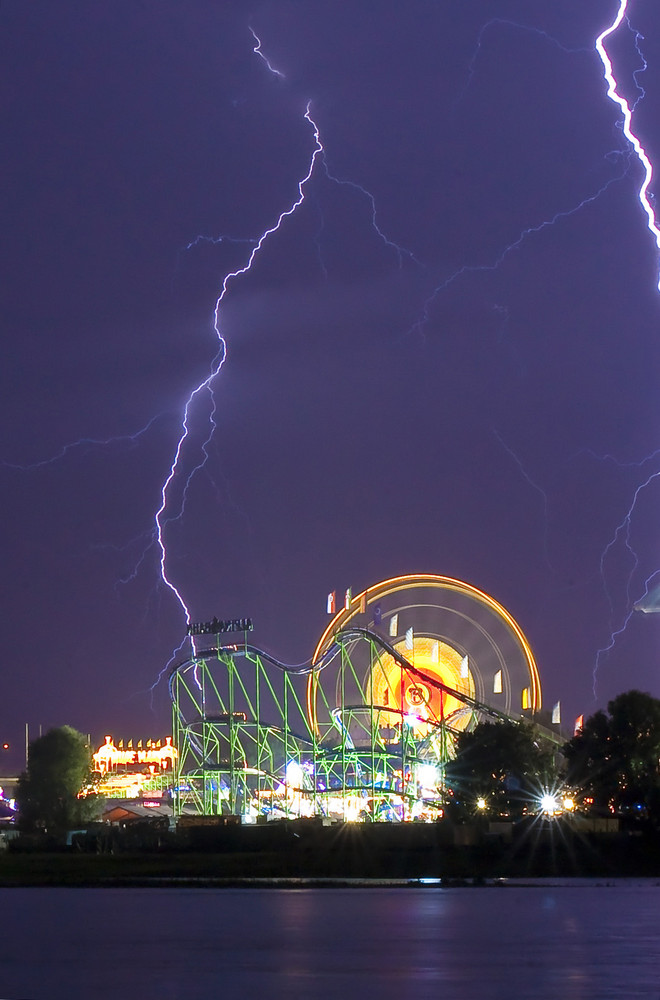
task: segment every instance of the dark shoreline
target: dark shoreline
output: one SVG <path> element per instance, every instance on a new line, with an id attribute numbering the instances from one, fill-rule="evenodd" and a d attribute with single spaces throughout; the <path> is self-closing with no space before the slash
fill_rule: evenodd
<path id="1" fill-rule="evenodd" d="M 571 878 L 553 878 L 497 880 L 423 880 L 413 879 L 283 878 L 142 878 L 120 877 L 87 881 L 35 882 L 27 881 L 0 885 L 4 889 L 29 889 L 50 888 L 79 889 L 228 889 L 319 890 L 347 889 L 352 890 L 440 890 L 499 889 L 598 888 L 615 888 L 623 882 L 660 888 L 660 880 L 649 877 L 600 879 L 596 877 L 587 879 L 576 876 Z"/>
<path id="2" fill-rule="evenodd" d="M 48 850 L 46 844 L 13 842 L 0 856 L 0 887 L 25 886 L 207 886 L 248 887 L 254 885 L 298 886 L 304 885 L 349 887 L 355 884 L 378 886 L 500 886 L 504 880 L 660 878 L 660 836 L 654 831 L 585 836 L 562 824 L 531 825 L 514 828 L 508 837 L 481 836 L 469 845 L 455 843 L 454 829 L 443 824 L 340 824 L 327 827 L 302 820 L 259 827 L 234 825 L 206 826 L 143 843 L 103 831 L 80 840 L 68 849 Z"/>

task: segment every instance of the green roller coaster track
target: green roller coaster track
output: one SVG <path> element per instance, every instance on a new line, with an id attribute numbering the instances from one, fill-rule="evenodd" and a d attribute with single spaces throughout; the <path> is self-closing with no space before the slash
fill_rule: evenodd
<path id="1" fill-rule="evenodd" d="M 306 816 L 379 821 L 438 817 L 444 805 L 444 766 L 453 753 L 456 716 L 462 714 L 462 729 L 482 718 L 499 719 L 509 716 L 419 669 L 379 635 L 367 628 L 348 627 L 336 633 L 330 646 L 317 662 L 296 668 L 285 665 L 253 646 L 216 644 L 175 666 L 170 675 L 174 742 L 180 748 L 174 794 L 175 814 L 236 815 L 249 822 Z M 448 717 L 410 718 L 402 706 L 374 704 L 374 685 L 366 679 L 385 673 L 384 660 L 395 663 L 401 681 L 422 682 L 459 701 L 461 710 Z"/>

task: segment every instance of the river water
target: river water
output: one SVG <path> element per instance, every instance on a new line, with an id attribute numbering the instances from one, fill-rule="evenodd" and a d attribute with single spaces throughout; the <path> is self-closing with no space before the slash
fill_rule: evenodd
<path id="1" fill-rule="evenodd" d="M 380 1000 L 436 997 L 445 1000 L 605 1000 L 609 998 L 660 1000 L 660 882 L 615 880 L 457 888 L 313 888 L 2 889 L 3 917 L 0 938 L 0 996 L 5 1000 L 113 1000 L 122 995 L 159 1000 L 208 1000 L 238 997 L 339 998 L 374 997 Z"/>

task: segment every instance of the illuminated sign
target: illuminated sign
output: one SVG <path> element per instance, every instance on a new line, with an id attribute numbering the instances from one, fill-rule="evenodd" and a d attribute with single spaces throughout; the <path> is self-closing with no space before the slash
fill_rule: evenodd
<path id="1" fill-rule="evenodd" d="M 220 620 L 215 616 L 211 621 L 205 622 L 190 623 L 187 630 L 187 634 L 192 636 L 210 634 L 214 634 L 236 632 L 245 632 L 253 630 L 253 624 L 251 618 L 245 618 Z"/>
<path id="2" fill-rule="evenodd" d="M 133 740 L 129 740 L 126 749 L 121 740 L 119 747 L 115 746 L 111 736 L 106 736 L 104 744 L 93 754 L 93 758 L 96 770 L 104 774 L 115 769 L 120 766 L 129 768 L 136 765 L 155 765 L 161 770 L 169 770 L 173 768 L 179 751 L 172 745 L 172 737 L 167 737 L 164 743 L 160 740 L 156 741 L 150 740 L 144 742 L 140 740 L 133 748 Z"/>

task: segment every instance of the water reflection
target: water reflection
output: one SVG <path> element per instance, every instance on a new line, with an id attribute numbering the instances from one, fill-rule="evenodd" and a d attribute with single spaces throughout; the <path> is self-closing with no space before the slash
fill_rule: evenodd
<path id="1" fill-rule="evenodd" d="M 606 1000 L 610 998 L 660 998 L 660 887 L 650 882 L 620 882 L 615 885 L 575 884 L 564 886 L 383 889 L 43 889 L 5 890 L 6 917 L 0 939 L 0 995 L 7 1000 L 88 1000 L 105 1000 L 127 990 L 137 996 L 162 1000 L 208 1000 L 215 997 L 349 998 L 363 993 L 381 1000 L 436 997 L 452 1000 L 506 1000 L 533 997 L 543 1000 Z"/>

